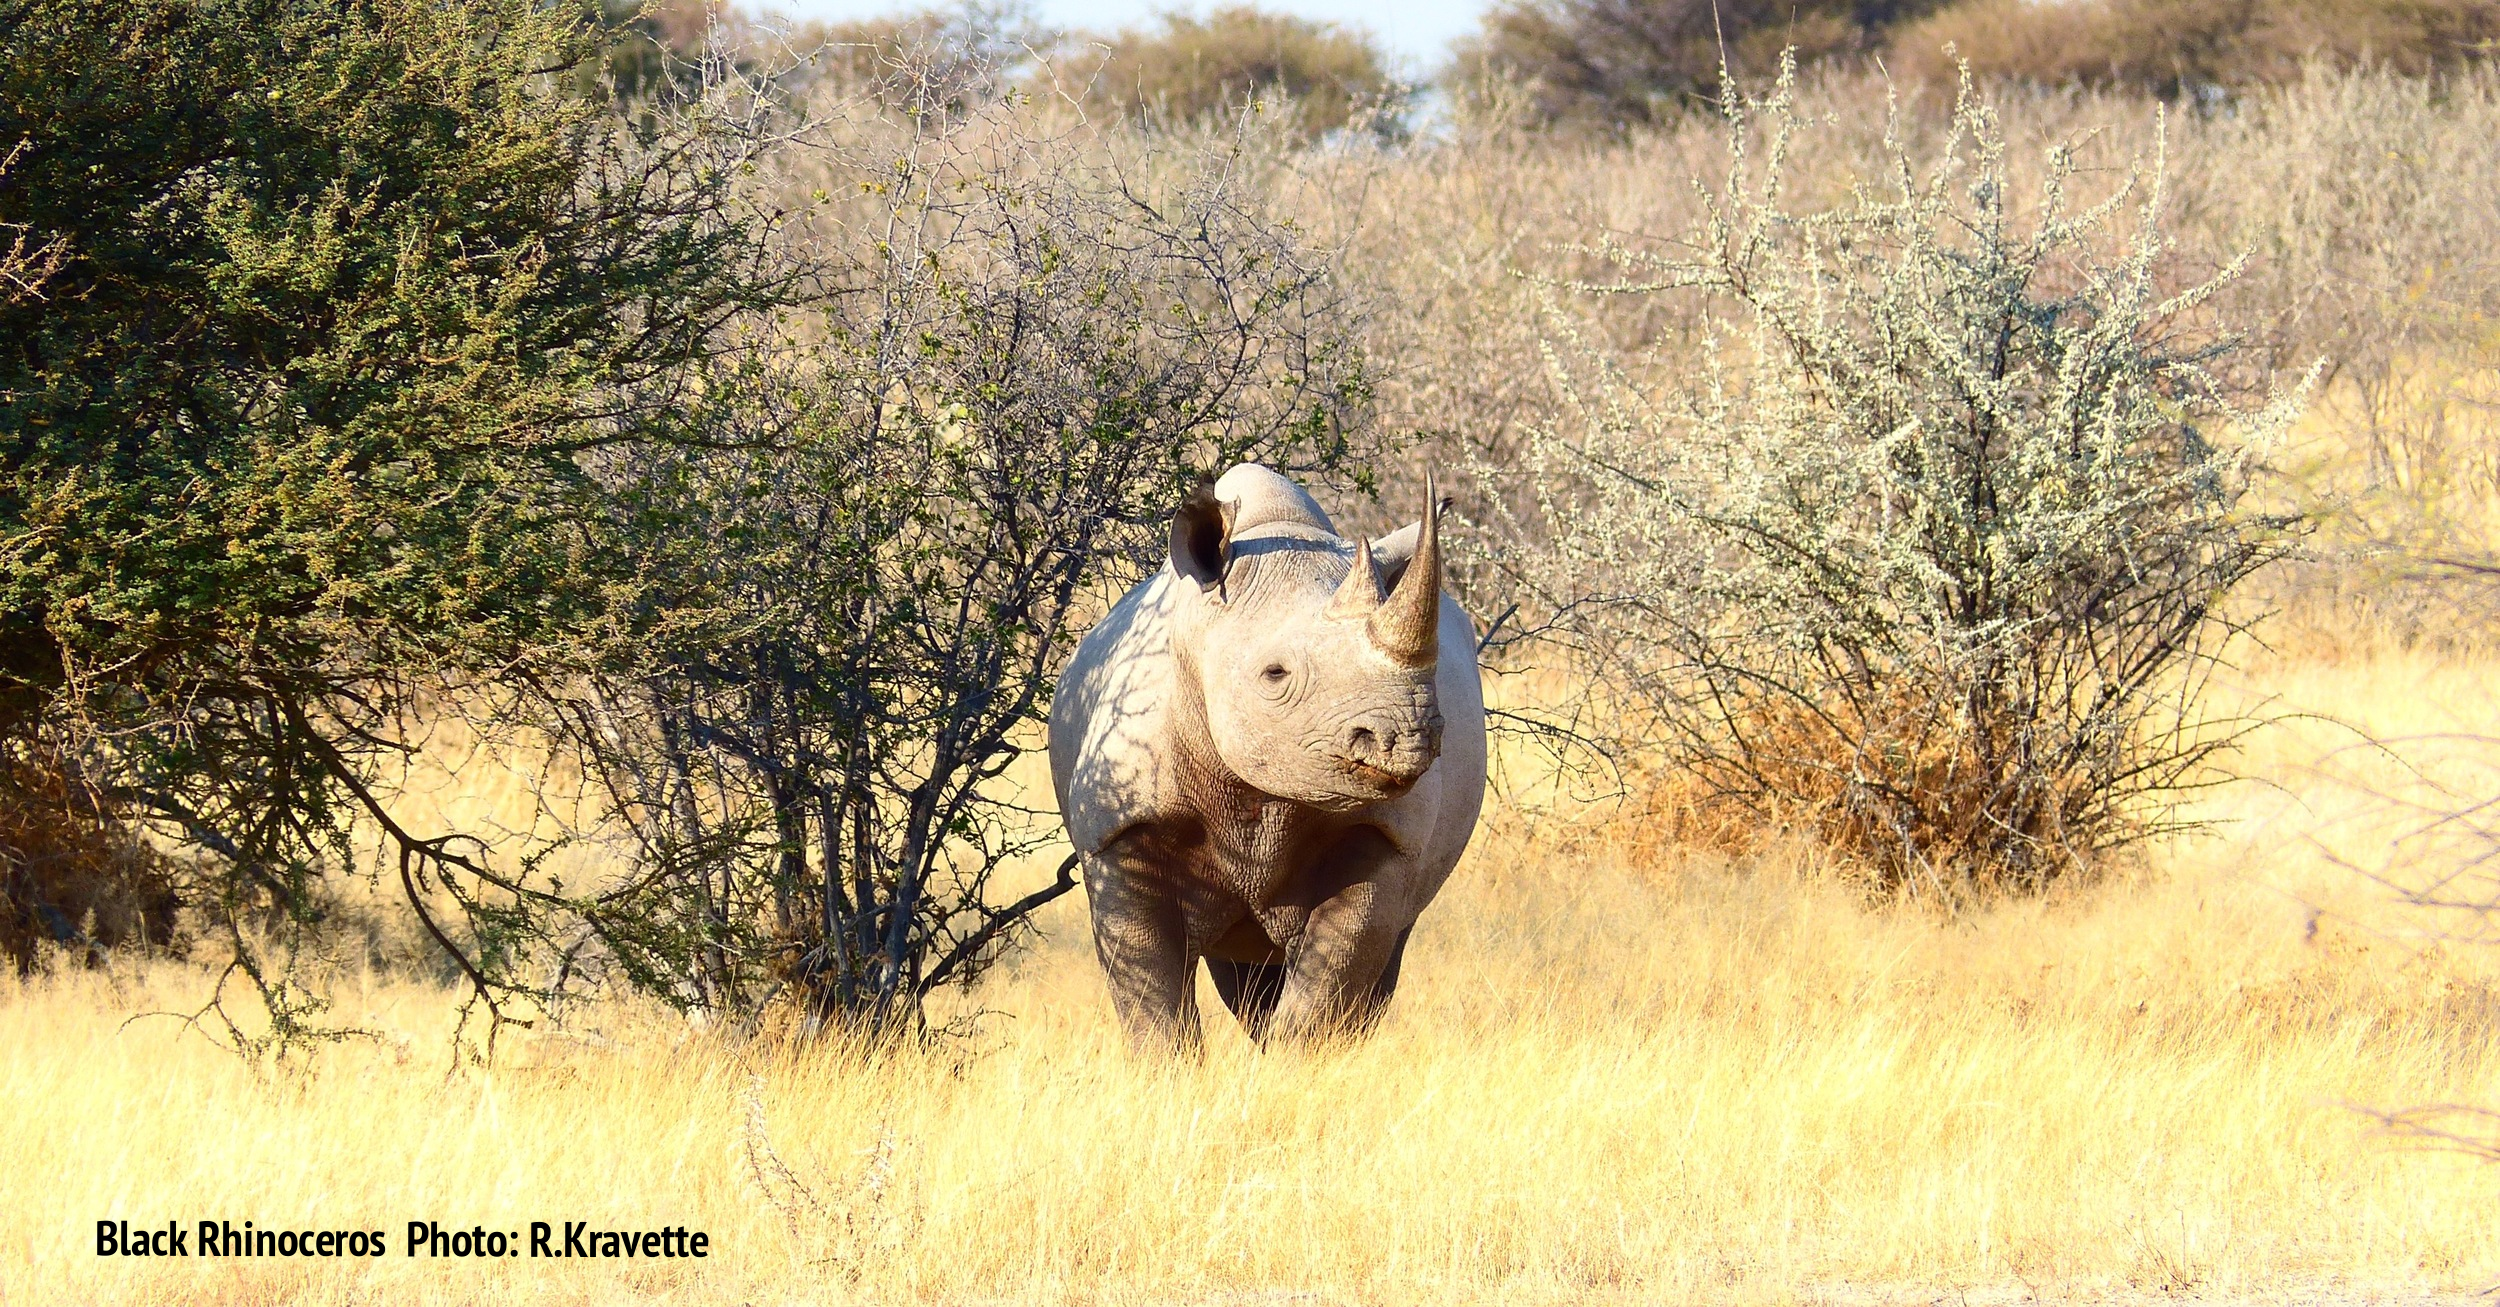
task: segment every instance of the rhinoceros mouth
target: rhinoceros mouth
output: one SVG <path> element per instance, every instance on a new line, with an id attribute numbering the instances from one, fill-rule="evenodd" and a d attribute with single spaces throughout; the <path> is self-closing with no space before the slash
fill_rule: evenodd
<path id="1" fill-rule="evenodd" d="M 1330 760 L 1350 776 L 1390 796 L 1396 796 L 1412 788 L 1424 773 L 1400 774 L 1367 762 L 1332 754 Z"/>

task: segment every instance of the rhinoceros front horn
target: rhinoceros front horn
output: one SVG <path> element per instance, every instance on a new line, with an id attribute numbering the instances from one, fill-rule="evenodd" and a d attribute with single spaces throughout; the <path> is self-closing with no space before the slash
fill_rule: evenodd
<path id="1" fill-rule="evenodd" d="M 1368 618 L 1368 633 L 1376 646 L 1396 660 L 1410 666 L 1426 666 L 1436 661 L 1442 572 L 1438 538 L 1440 499 L 1429 472 L 1426 481 L 1426 507 L 1415 551 L 1396 587 Z"/>

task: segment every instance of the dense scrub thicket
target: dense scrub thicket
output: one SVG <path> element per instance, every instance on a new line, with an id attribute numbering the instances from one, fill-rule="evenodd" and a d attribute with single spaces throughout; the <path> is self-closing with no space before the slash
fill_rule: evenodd
<path id="1" fill-rule="evenodd" d="M 532 4 L 42 1 L 15 6 L 0 71 L 0 139 L 18 143 L 0 199 L 18 289 L 0 309 L 6 481 L 0 484 L 0 810 L 8 813 L 10 939 L 163 935 L 160 847 L 190 911 L 269 1017 L 226 1029 L 244 1042 L 303 1034 L 321 1003 L 295 967 L 326 949 L 340 879 L 378 873 L 498 1024 L 577 986 L 616 976 L 685 1004 L 735 1011 L 794 986 L 821 1016 L 908 1023 L 931 986 L 969 977 L 1026 910 L 984 899 L 1002 799 L 983 788 L 1017 753 L 1095 584 L 1133 572 L 1149 525 L 1194 473 L 1245 455 L 1322 473 L 1348 462 L 1367 420 L 1364 363 L 1328 260 L 1268 213 L 1242 146 L 1197 157 L 1120 151 L 994 80 L 963 42 L 879 67 L 875 95 L 803 68 L 773 79 L 757 49 L 710 50 L 692 70 L 672 61 L 669 30 L 598 23 Z M 587 885 L 511 832 L 406 821 L 382 778 L 421 745 L 427 721 L 462 715 L 583 767 L 629 865 Z M 65 857 L 90 887 L 125 886 L 130 912 L 102 912 L 62 887 Z"/>
<path id="2" fill-rule="evenodd" d="M 1155 27 L 1126 29 L 1106 38 L 1082 38 L 1055 76 L 1064 85 L 1083 85 L 1085 95 L 1130 115 L 1187 123 L 1240 110 L 1261 96 L 1280 97 L 1294 107 L 1301 130 L 1318 135 L 1357 121 L 1384 122 L 1382 111 L 1395 109 L 1403 92 L 1387 70 L 1380 48 L 1366 33 L 1345 26 L 1232 4 L 1199 16 L 1172 10 Z"/>
<path id="3" fill-rule="evenodd" d="M 1480 32 L 1459 42 L 1444 78 L 1463 96 L 1479 100 L 1496 97 L 1503 86 L 1516 87 L 1533 122 L 1620 127 L 1655 123 L 1707 108 L 1718 99 L 1724 72 L 1757 79 L 1774 73 L 1785 50 L 1810 63 L 1866 54 L 1880 47 L 1889 28 L 1933 11 L 1941 0 L 1818 0 L 1805 4 L 1765 0 L 1509 0 L 1487 13 Z"/>
<path id="4" fill-rule="evenodd" d="M 1967 0 L 1901 29 L 1891 43 L 1891 67 L 1928 82 L 1950 81 L 1953 65 L 1942 53 L 1949 43 L 1982 75 L 2042 86 L 2128 87 L 2167 96 L 2224 93 L 2236 88 L 2296 81 L 2313 64 L 2337 69 L 2368 65 L 2417 76 L 2489 58 L 2500 35 L 2500 4 L 2489 0 L 2155 0 L 2092 0 L 2086 3 L 2041 4 L 2015 0 Z"/>
<path id="5" fill-rule="evenodd" d="M 1247 458 L 1319 477 L 1359 476 L 1371 404 L 1358 313 L 1327 259 L 1273 210 L 1274 145 L 1221 137 L 1136 152 L 1131 141 L 1040 118 L 1015 95 L 989 96 L 958 116 L 936 101 L 965 91 L 951 75 L 928 79 L 918 102 L 847 101 L 774 162 L 780 190 L 819 196 L 784 248 L 823 283 L 804 320 L 752 324 L 735 362 L 706 373 L 704 401 L 610 472 L 629 491 L 619 523 L 666 629 L 643 658 L 548 696 L 554 737 L 580 758 L 639 871 L 594 896 L 473 905 L 482 918 L 541 942 L 596 940 L 576 974 L 616 971 L 682 1005 L 746 1017 L 781 992 L 803 996 L 812 1018 L 857 1028 L 915 1020 L 932 990 L 977 976 L 1036 907 L 1074 886 L 1069 876 L 1024 897 L 996 898 L 996 873 L 1054 834 L 993 784 L 1032 743 L 1058 668 L 1110 585 L 1160 565 L 1170 512 L 1197 473 Z"/>
<path id="6" fill-rule="evenodd" d="M 1198 14 L 1173 9 L 1149 23 L 1112 32 L 1051 29 L 1021 7 L 903 9 L 885 17 L 767 29 L 725 11 L 722 17 L 748 49 L 774 48 L 798 59 L 796 75 L 882 95 L 891 108 L 908 107 L 917 75 L 897 78 L 901 70 L 935 71 L 938 82 L 1003 91 L 1010 86 L 1038 100 L 1057 103 L 1081 113 L 1184 131 L 1228 119 L 1256 104 L 1293 116 L 1293 133 L 1311 139 L 1351 125 L 1394 136 L 1411 89 L 1397 81 L 1377 40 L 1363 29 L 1235 3 Z"/>
<path id="7" fill-rule="evenodd" d="M 2325 69 L 2169 124 L 2170 187 L 2152 208 L 2103 206 L 2156 139 L 2156 100 L 2129 90 L 1996 94 L 1994 119 L 1839 69 L 1783 85 L 1798 120 L 1767 192 L 1706 114 L 1581 137 L 1462 107 L 1443 137 L 1310 133 L 1336 111 L 1107 114 L 1036 34 L 958 19 L 907 20 L 830 49 L 696 6 L 595 21 L 501 3 L 18 0 L 0 65 L 0 563 L 0 820 L 11 952 L 165 937 L 175 895 L 197 940 L 255 985 L 285 1038 L 316 1019 L 308 970 L 340 928 L 330 886 L 377 873 L 427 940 L 501 1018 L 605 982 L 740 1015 L 795 994 L 825 1023 L 908 1026 L 933 988 L 978 975 L 1040 899 L 1003 894 L 997 873 L 1039 829 L 995 782 L 1028 740 L 1070 631 L 1152 557 L 1153 522 L 1189 475 L 1244 455 L 1393 493 L 1427 461 L 1475 468 L 1457 577 L 1506 669 L 1557 647 L 1631 715 L 1581 721 L 1588 743 L 1855 849 L 1881 885 L 2033 888 L 2137 830 L 2205 755 L 2195 683 L 2283 513 L 2327 521 L 2308 568 L 2257 577 L 2299 609 L 2431 636 L 2454 626 L 2434 587 L 2381 585 L 2365 562 L 2435 537 L 2467 564 L 2492 556 L 2465 504 L 2500 483 L 2482 428 L 2500 219 L 2480 187 L 2500 164 L 2500 79 Z M 449 717 L 468 717 L 546 792 L 536 827 L 416 820 L 383 779 Z M 2316 441 L 2252 484 L 2247 442 L 2280 422 L 2247 398 L 2323 359 Z"/>
<path id="8" fill-rule="evenodd" d="M 1821 0 L 1805 5 L 1707 0 L 1515 0 L 1492 9 L 1478 34 L 1461 43 L 1443 79 L 1466 100 L 1510 103 L 1536 123 L 1618 128 L 1653 123 L 1714 104 L 1723 65 L 1741 77 L 1767 78 L 1785 49 L 1809 63 L 1876 64 L 1949 100 L 1960 59 L 1984 78 L 2049 87 L 2119 87 L 2167 96 L 2216 94 L 2298 80 L 2308 67 L 2382 67 L 2418 76 L 2488 58 L 2500 36 L 2500 5 L 2490 0 L 2189 0 L 1884 0 Z"/>
<path id="9" fill-rule="evenodd" d="M 2172 242 L 2156 273 L 2165 289 L 2203 279 L 2242 253 L 2248 262 L 2207 304 L 2211 321 L 2231 325 L 2246 348 L 2216 363 L 2236 386 L 2325 364 L 2303 438 L 2286 449 L 2268 500 L 2315 511 L 2326 534 L 2304 561 L 2258 579 L 2310 637 L 2334 643 L 2382 629 L 2407 642 L 2481 638 L 2489 608 L 2478 586 L 2437 584 L 2405 572 L 2401 557 L 2434 546 L 2464 561 L 2500 554 L 2480 505 L 2500 479 L 2487 421 L 2500 295 L 2500 208 L 2484 202 L 2485 179 L 2500 167 L 2500 75 L 2481 67 L 2434 78 L 2320 68 L 2285 86 L 2249 90 L 2227 114 L 2171 113 L 2166 126 L 2169 178 L 2162 220 Z M 1305 212 L 1359 211 L 1364 231 L 1348 265 L 1405 310 L 1372 325 L 1385 419 L 1415 431 L 1445 459 L 1515 460 L 1528 429 L 1562 407 L 1546 368 L 1544 311 L 1521 272 L 1565 280 L 1605 275 L 1606 262 L 1574 249 L 1604 236 L 1690 232 L 1708 219 L 1691 179 L 1725 175 L 1723 123 L 1693 116 L 1624 138 L 1567 140 L 1498 120 L 1462 124 L 1450 148 L 1413 152 L 1363 173 L 1360 208 L 1306 191 Z M 1800 76 L 1799 97 L 1816 124 L 1786 157 L 1787 196 L 1798 209 L 1839 203 L 1859 181 L 1886 176 L 1887 141 L 1929 150 L 1948 127 L 1936 101 L 1903 93 L 1898 120 L 1884 107 L 1895 89 L 1878 75 L 1826 72 Z M 2128 91 L 2034 94 L 1981 85 L 2010 142 L 2072 142 L 2080 195 L 2092 195 L 2147 154 L 2160 102 Z M 1691 375 L 1704 335 L 1694 296 L 1618 296 L 1561 300 L 1579 334 L 1648 386 L 1666 388 Z M 2016 149 L 2005 158 L 2017 196 L 2036 193 L 2044 150 Z M 1509 602 L 1482 588 L 1470 596 L 1497 615 Z M 1452 555 L 1462 573 L 1481 561 L 1470 549 Z"/>

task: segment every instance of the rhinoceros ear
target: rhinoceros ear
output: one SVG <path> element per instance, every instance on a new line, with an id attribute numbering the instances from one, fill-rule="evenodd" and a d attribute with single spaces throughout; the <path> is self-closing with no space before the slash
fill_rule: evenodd
<path id="1" fill-rule="evenodd" d="M 1213 479 L 1202 476 L 1190 497 L 1180 507 L 1171 522 L 1169 552 L 1171 564 L 1176 574 L 1197 583 L 1203 592 L 1220 587 L 1231 556 L 1230 540 L 1237 504 L 1216 498 Z"/>
<path id="2" fill-rule="evenodd" d="M 1383 592 L 1394 590 L 1412 559 L 1421 534 L 1422 523 L 1416 522 L 1372 541 L 1371 550 L 1377 562 Z"/>
<path id="3" fill-rule="evenodd" d="M 1372 541 L 1371 550 L 1377 562 L 1381 584 L 1385 590 L 1392 591 L 1397 587 L 1414 556 L 1423 531 L 1423 522 L 1417 521 Z M 1455 501 L 1447 495 L 1438 499 L 1438 509 L 1445 513 Z"/>

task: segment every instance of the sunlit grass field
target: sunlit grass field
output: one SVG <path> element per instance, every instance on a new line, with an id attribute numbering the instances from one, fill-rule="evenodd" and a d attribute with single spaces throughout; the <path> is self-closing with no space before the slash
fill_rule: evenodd
<path id="1" fill-rule="evenodd" d="M 2348 378 L 2319 392 L 2307 443 L 2282 452 L 2284 505 L 2358 523 L 2318 549 L 2354 620 L 2269 624 L 2210 705 L 2277 718 L 2232 763 L 2246 778 L 2195 798 L 2209 833 L 2143 848 L 2091 884 L 1947 917 L 1917 905 L 1867 905 L 1812 846 L 1770 840 L 1743 854 L 1684 846 L 1620 808 L 1565 804 L 1519 749 L 1468 860 L 1416 932 L 1398 1000 L 1373 1038 L 1320 1052 L 1256 1052 L 1208 993 L 1204 1059 L 1143 1064 L 1122 1050 L 1076 894 L 1047 909 L 1041 938 L 937 1015 L 946 1036 L 876 1051 L 705 1027 L 622 998 L 504 1037 L 487 1067 L 453 1057 L 456 994 L 382 898 L 343 905 L 375 928 L 374 957 L 341 963 L 328 1019 L 374 1032 L 275 1067 L 250 1065 L 170 1014 L 197 1010 L 209 980 L 196 965 L 127 961 L 0 985 L 0 1304 L 1221 1303 L 2489 1303 L 2500 1286 L 2500 1165 L 2389 1135 L 2371 1113 L 2434 1104 L 2500 1105 L 2500 948 L 2447 934 L 2495 924 L 2407 909 L 2366 872 L 2417 883 L 2458 850 L 2396 837 L 2432 788 L 2500 793 L 2500 655 L 2391 647 L 2383 632 L 2440 625 L 2373 606 L 2375 513 L 2463 558 L 2500 554 L 2492 333 L 2468 295 L 2499 241 L 2484 194 L 2500 88 L 2486 71 L 2439 83 L 2323 77 L 2276 101 L 2164 120 L 2186 249 L 2261 252 L 2236 312 L 2252 324 L 2353 315 L 2350 339 L 2308 325 L 2287 368 L 2332 345 Z M 1547 412 L 1544 326 L 1522 271 L 1572 271 L 1566 240 L 1684 229 L 1694 176 L 1719 175 L 1718 127 L 1702 120 L 1620 143 L 1492 132 L 1462 151 L 1299 153 L 1266 184 L 1316 232 L 1347 232 L 1346 273 L 1388 310 L 1367 337 L 1394 425 L 1498 444 Z M 446 722 L 395 798 L 420 827 L 557 834 L 510 773 Z M 638 1262 L 409 1257 L 409 1222 L 527 1235 L 531 1224 L 705 1231 L 712 1257 Z M 382 1232 L 380 1259 L 98 1259 L 98 1220 Z M 2112 126 L 2084 155 L 2107 174 L 2152 150 L 2153 100 L 2057 91 L 2008 102 L 2018 143 Z M 1797 185 L 1835 195 L 1879 153 L 1883 85 L 1833 82 L 1843 140 L 1797 160 Z M 1589 319 L 1662 376 L 1683 360 L 1663 305 L 1617 296 Z M 584 845 L 550 865 L 596 876 L 602 853 Z M 2423 334 L 2444 295 L 2458 320 Z"/>
<path id="2" fill-rule="evenodd" d="M 407 979 L 345 978 L 337 1017 L 386 1032 L 278 1074 L 257 1072 L 168 1017 L 132 1017 L 196 1000 L 197 974 L 174 966 L 54 975 L 0 999 L 0 1098 L 9 1111 L 0 1187 L 0 1299 L 9 1302 L 1494 1302 L 2375 1301 L 2473 1295 L 2500 1280 L 2500 1167 L 2386 1138 L 2360 1108 L 2500 1100 L 2500 956 L 2437 940 L 2327 853 L 2368 863 L 2384 836 L 2373 815 L 2409 773 L 2350 744 L 2349 724 L 2392 738 L 2488 729 L 2498 704 L 2487 665 L 2390 652 L 2256 665 L 2229 692 L 2339 719 L 2292 719 L 2254 741 L 2243 782 L 2209 801 L 2217 834 L 2161 846 L 2099 886 L 1947 920 L 1910 908 L 1867 909 L 1797 849 L 1733 860 L 1679 850 L 1602 813 L 1534 820 L 1506 803 L 1417 934 L 1402 995 L 1374 1039 L 1308 1055 L 1252 1051 L 1212 1000 L 1204 1061 L 1163 1067 L 1122 1052 L 1073 896 L 1050 909 L 1046 937 L 953 1013 L 972 1034 L 885 1054 L 729 1036 L 621 1002 L 506 1041 L 493 1069 L 455 1068 L 446 1043 L 453 996 Z M 530 1221 L 706 1230 L 716 1254 L 702 1261 L 434 1260 L 405 1256 L 406 1223 L 526 1232 Z M 97 1220 L 385 1231 L 383 1259 L 97 1259 Z"/>

